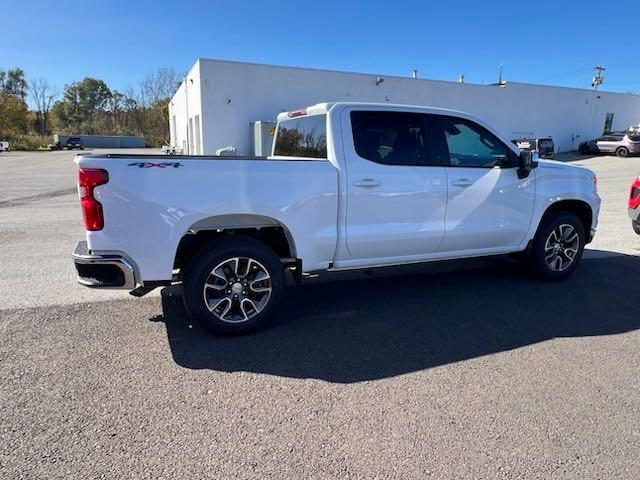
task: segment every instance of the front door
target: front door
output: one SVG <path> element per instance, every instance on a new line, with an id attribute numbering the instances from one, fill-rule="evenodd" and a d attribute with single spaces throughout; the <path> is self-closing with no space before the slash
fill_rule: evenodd
<path id="1" fill-rule="evenodd" d="M 529 230 L 535 199 L 535 170 L 526 179 L 519 179 L 517 172 L 518 159 L 516 154 L 503 142 L 483 126 L 467 119 L 449 116 L 433 116 L 433 123 L 439 126 L 439 137 L 445 163 L 448 182 L 447 209 L 445 223 L 445 236 L 439 251 L 453 253 L 467 251 L 499 252 L 503 249 L 511 249 L 522 244 Z"/>
<path id="2" fill-rule="evenodd" d="M 346 111 L 341 118 L 347 175 L 346 242 L 348 250 L 353 260 L 369 259 L 371 264 L 393 262 L 393 257 L 418 257 L 437 252 L 444 235 L 444 225 L 447 195 L 446 175 L 444 166 L 432 166 L 432 153 L 429 144 L 431 133 L 427 131 L 424 114 L 388 111 L 362 110 L 358 111 Z"/>

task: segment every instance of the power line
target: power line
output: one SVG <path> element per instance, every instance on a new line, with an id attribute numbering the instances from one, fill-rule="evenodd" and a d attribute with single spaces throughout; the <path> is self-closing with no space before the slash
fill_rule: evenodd
<path id="1" fill-rule="evenodd" d="M 543 82 L 566 77 L 576 75 L 588 71 L 592 70 L 592 67 L 586 67 L 573 71 L 567 72 L 557 75 L 538 80 L 539 82 Z"/>

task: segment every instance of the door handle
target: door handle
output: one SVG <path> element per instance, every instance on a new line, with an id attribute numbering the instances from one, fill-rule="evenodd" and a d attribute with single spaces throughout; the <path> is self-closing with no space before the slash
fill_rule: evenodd
<path id="1" fill-rule="evenodd" d="M 464 187 L 468 187 L 472 185 L 474 183 L 470 180 L 465 178 L 463 178 L 452 182 L 451 184 L 454 186 Z"/>
<path id="2" fill-rule="evenodd" d="M 355 187 L 366 188 L 372 188 L 380 186 L 380 183 L 373 179 L 369 178 L 365 178 L 360 181 L 353 184 Z"/>

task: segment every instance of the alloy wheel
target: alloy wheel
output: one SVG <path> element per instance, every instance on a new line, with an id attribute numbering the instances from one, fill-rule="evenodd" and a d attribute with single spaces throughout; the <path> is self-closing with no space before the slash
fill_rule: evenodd
<path id="1" fill-rule="evenodd" d="M 552 271 L 561 272 L 567 270 L 574 262 L 579 251 L 580 245 L 580 237 L 574 226 L 567 224 L 561 224 L 554 229 L 550 234 L 545 243 L 545 260 L 548 266 Z"/>
<path id="2" fill-rule="evenodd" d="M 264 310 L 271 298 L 273 286 L 271 277 L 264 265 L 254 259 L 246 257 L 233 257 L 220 262 L 209 274 L 203 289 L 204 301 L 209 311 L 220 320 L 229 323 L 242 323 L 254 317 Z"/>

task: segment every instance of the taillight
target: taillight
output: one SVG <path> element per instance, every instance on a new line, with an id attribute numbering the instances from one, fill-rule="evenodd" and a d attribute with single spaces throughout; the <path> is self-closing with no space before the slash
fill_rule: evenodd
<path id="1" fill-rule="evenodd" d="M 79 168 L 78 188 L 81 206 L 85 228 L 90 231 L 97 231 L 103 229 L 104 225 L 104 220 L 102 206 L 94 197 L 94 187 L 108 183 L 109 178 L 107 171 L 102 169 L 95 169 Z"/>
<path id="2" fill-rule="evenodd" d="M 631 184 L 629 203 L 629 208 L 637 208 L 640 204 L 640 176 Z"/>

